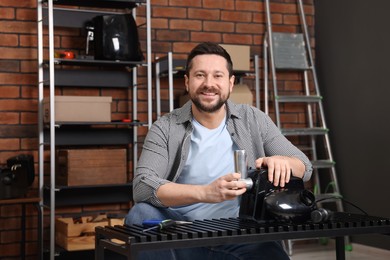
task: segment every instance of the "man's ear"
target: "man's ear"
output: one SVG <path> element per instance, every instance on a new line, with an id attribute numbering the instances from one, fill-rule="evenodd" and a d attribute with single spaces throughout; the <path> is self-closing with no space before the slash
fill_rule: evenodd
<path id="1" fill-rule="evenodd" d="M 236 76 L 232 75 L 229 80 L 230 82 L 230 92 L 234 91 L 233 90 L 234 85 L 235 81 L 235 77 Z"/>
<path id="2" fill-rule="evenodd" d="M 189 92 L 188 88 L 189 89 L 188 87 L 189 83 L 188 84 L 189 80 L 189 79 L 187 75 L 184 75 L 185 83 L 185 85 L 187 93 Z"/>

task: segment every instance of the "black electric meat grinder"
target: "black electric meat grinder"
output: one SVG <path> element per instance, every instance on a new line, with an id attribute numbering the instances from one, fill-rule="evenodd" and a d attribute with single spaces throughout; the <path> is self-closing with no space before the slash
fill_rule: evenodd
<path id="1" fill-rule="evenodd" d="M 242 179 L 247 185 L 247 190 L 241 197 L 239 217 L 242 219 L 248 219 L 260 222 L 265 221 L 274 221 L 300 223 L 310 220 L 312 212 L 317 209 L 314 194 L 310 191 L 304 188 L 304 184 L 302 179 L 291 176 L 290 181 L 283 187 L 275 187 L 268 179 L 268 172 L 266 168 L 256 169 L 247 169 L 246 155 L 244 150 L 238 150 L 234 152 L 235 166 L 235 171 L 241 173 Z"/>

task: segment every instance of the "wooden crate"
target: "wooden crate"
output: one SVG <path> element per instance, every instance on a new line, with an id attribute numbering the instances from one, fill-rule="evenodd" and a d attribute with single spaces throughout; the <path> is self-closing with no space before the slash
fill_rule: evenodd
<path id="1" fill-rule="evenodd" d="M 127 160 L 126 149 L 67 149 L 65 150 L 59 150 L 57 154 L 57 160 L 56 183 L 58 185 L 70 186 L 87 185 L 121 184 L 128 182 L 127 181 Z"/>
<path id="2" fill-rule="evenodd" d="M 95 248 L 95 228 L 98 226 L 105 226 L 124 225 L 124 219 L 107 219 L 104 215 L 100 215 L 98 218 L 94 218 L 91 216 L 82 217 L 75 222 L 75 218 L 56 218 L 56 227 L 55 238 L 56 244 L 69 251 L 87 250 Z"/>

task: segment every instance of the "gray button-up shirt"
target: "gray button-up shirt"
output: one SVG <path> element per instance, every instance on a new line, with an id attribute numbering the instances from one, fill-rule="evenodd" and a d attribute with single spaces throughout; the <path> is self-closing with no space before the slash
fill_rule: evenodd
<path id="1" fill-rule="evenodd" d="M 169 182 L 175 182 L 180 174 L 186 162 L 190 146 L 190 136 L 193 129 L 192 122 L 191 101 L 188 101 L 183 107 L 176 109 L 157 120 L 150 129 L 146 137 L 133 181 L 133 197 L 135 202 L 147 202 L 159 207 L 165 207 L 156 196 L 157 189 L 162 185 Z M 298 158 L 305 164 L 305 170 L 303 180 L 306 181 L 310 179 L 312 172 L 312 166 L 306 155 L 297 148 L 281 133 L 279 129 L 266 114 L 254 107 L 243 104 L 235 104 L 229 100 L 227 102 L 227 129 L 230 134 L 233 141 L 240 150 L 246 150 L 248 158 L 248 168 L 255 168 L 255 161 L 257 158 L 276 155 L 289 156 Z"/>

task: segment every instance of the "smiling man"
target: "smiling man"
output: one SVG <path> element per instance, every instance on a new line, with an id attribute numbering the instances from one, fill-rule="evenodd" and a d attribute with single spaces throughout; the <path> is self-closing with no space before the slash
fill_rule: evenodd
<path id="1" fill-rule="evenodd" d="M 162 219 L 189 220 L 238 217 L 240 205 L 240 197 L 246 190 L 246 183 L 240 180 L 240 174 L 234 172 L 234 150 L 246 150 L 248 157 L 248 167 L 254 168 L 264 166 L 268 167 L 269 179 L 276 186 L 283 186 L 289 181 L 291 174 L 306 181 L 311 177 L 312 168 L 308 158 L 285 138 L 270 118 L 261 111 L 251 106 L 233 103 L 228 99 L 234 87 L 233 65 L 229 54 L 219 44 L 209 43 L 201 43 L 194 48 L 188 56 L 186 69 L 185 84 L 191 100 L 182 107 L 162 117 L 153 124 L 146 138 L 133 182 L 134 206 L 126 217 L 126 224 L 139 224 L 146 219 Z M 156 259 L 168 259 L 289 259 L 278 241 L 262 243 L 234 245 L 143 253 L 139 259 Z"/>

